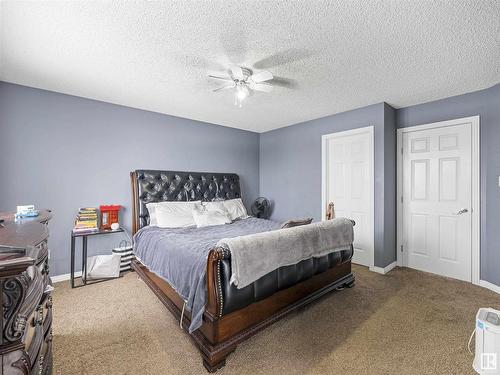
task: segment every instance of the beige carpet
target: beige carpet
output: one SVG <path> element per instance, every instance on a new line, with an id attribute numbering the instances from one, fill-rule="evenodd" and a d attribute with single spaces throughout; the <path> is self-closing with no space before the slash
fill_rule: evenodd
<path id="1" fill-rule="evenodd" d="M 472 374 L 472 357 L 465 346 L 474 325 L 475 312 L 482 306 L 500 308 L 500 295 L 467 283 L 439 277 L 408 269 L 397 269 L 384 276 L 371 272 L 357 265 L 354 269 L 357 280 L 354 288 L 332 293 L 321 300 L 287 317 L 239 346 L 217 374 Z M 169 313 L 141 280 L 131 273 L 122 278 L 72 290 L 67 283 L 57 283 L 54 295 L 54 374 L 75 374 L 206 374 L 197 350 Z"/>

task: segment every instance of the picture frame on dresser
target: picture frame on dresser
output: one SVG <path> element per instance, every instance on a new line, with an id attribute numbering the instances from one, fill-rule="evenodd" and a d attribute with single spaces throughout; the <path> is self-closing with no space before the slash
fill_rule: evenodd
<path id="1" fill-rule="evenodd" d="M 0 213 L 0 219 L 4 220 L 3 225 L 0 229 L 0 287 L 2 294 L 2 313 L 0 317 L 2 328 L 2 337 L 0 343 L 0 362 L 2 375 L 35 374 L 47 375 L 52 373 L 52 285 L 49 273 L 48 223 L 52 217 L 52 211 L 43 209 L 38 216 L 33 218 L 16 219 L 14 213 Z"/>

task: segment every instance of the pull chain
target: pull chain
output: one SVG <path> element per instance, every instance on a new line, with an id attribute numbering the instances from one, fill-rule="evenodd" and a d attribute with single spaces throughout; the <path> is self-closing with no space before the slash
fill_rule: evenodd
<path id="1" fill-rule="evenodd" d="M 181 314 L 180 321 L 179 320 L 179 325 L 182 331 L 183 327 L 182 325 L 184 313 L 185 312 L 186 302 L 184 302 Z"/>

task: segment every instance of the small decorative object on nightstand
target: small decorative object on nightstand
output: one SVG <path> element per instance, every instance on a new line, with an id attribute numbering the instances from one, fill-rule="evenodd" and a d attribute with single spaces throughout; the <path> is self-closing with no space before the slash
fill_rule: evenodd
<path id="1" fill-rule="evenodd" d="M 259 197 L 252 203 L 251 208 L 252 215 L 258 218 L 268 219 L 270 215 L 270 203 L 267 199 L 263 197 Z"/>
<path id="2" fill-rule="evenodd" d="M 101 205 L 100 207 L 101 221 L 100 228 L 101 230 L 108 229 L 112 229 L 112 224 L 118 224 L 119 222 L 119 211 L 121 207 L 120 205 Z"/>

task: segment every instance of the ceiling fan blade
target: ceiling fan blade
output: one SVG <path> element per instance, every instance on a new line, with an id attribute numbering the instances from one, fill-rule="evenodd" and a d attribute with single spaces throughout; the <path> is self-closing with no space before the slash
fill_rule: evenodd
<path id="1" fill-rule="evenodd" d="M 250 77 L 249 77 L 251 81 L 255 82 L 253 83 L 258 83 L 266 81 L 271 80 L 273 79 L 273 75 L 269 72 L 267 71 L 263 71 L 254 74 Z"/>
<path id="2" fill-rule="evenodd" d="M 257 84 L 252 85 L 251 88 L 256 91 L 259 91 L 268 93 L 272 92 L 274 86 L 267 84 L 255 83 Z"/>
<path id="3" fill-rule="evenodd" d="M 223 77 L 209 74 L 208 77 L 221 80 L 228 81 L 234 81 L 229 77 Z"/>
<path id="4" fill-rule="evenodd" d="M 213 92 L 217 92 L 223 90 L 233 88 L 236 86 L 234 84 L 232 85 L 223 86 L 213 90 Z"/>
<path id="5" fill-rule="evenodd" d="M 232 66 L 231 69 L 231 73 L 232 71 L 233 78 L 240 80 L 244 80 L 244 75 L 242 70 L 241 67 L 237 66 Z"/>

